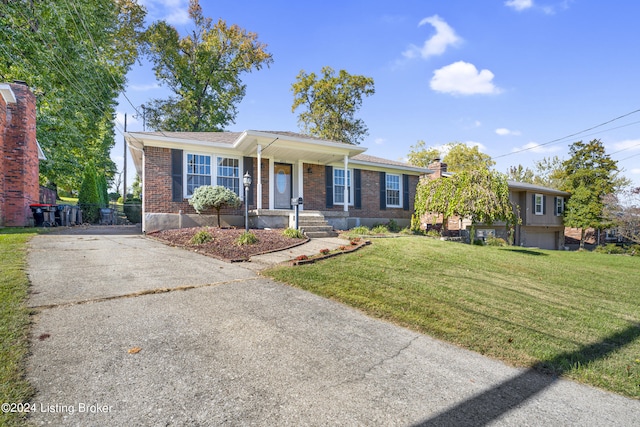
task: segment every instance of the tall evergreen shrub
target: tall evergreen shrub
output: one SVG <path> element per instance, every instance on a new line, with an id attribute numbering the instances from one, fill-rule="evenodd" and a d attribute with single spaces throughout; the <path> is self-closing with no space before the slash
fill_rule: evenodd
<path id="1" fill-rule="evenodd" d="M 95 223 L 99 221 L 100 215 L 100 205 L 101 201 L 98 189 L 96 170 L 92 165 L 88 165 L 85 169 L 81 186 L 79 193 L 78 204 L 83 213 L 83 220 L 89 223 Z"/>

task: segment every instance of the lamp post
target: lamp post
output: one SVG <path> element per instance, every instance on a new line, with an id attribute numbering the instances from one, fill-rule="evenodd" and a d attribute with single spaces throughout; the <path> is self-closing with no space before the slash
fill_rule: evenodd
<path id="1" fill-rule="evenodd" d="M 252 179 L 248 171 L 247 171 L 243 177 L 244 192 L 245 214 L 245 232 L 248 232 L 249 228 L 248 221 L 248 190 L 252 182 Z"/>

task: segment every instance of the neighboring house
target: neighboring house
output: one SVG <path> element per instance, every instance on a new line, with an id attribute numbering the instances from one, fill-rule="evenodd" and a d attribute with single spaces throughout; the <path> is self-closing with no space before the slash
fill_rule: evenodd
<path id="1" fill-rule="evenodd" d="M 215 224 L 210 215 L 198 215 L 188 202 L 195 188 L 202 185 L 222 185 L 233 190 L 244 200 L 243 175 L 248 172 L 252 179 L 248 194 L 249 222 L 253 228 L 281 228 L 293 225 L 293 199 L 302 198 L 300 218 L 312 216 L 318 221 L 325 221 L 335 229 L 346 229 L 354 226 L 379 224 L 393 220 L 400 226 L 409 226 L 414 207 L 415 191 L 420 176 L 432 172 L 427 169 L 363 154 L 366 149 L 359 146 L 325 140 L 290 132 L 266 132 L 249 130 L 242 132 L 128 132 L 126 139 L 142 182 L 143 231 L 150 232 L 170 228 Z M 236 210 L 223 210 L 222 218 L 226 225 L 239 226 L 243 224 L 244 207 Z"/>
<path id="2" fill-rule="evenodd" d="M 508 180 L 510 202 L 518 208 L 517 213 L 522 223 L 515 227 L 513 245 L 527 247 L 535 247 L 543 249 L 564 249 L 564 232 L 563 217 L 566 201 L 569 197 L 569 193 L 542 186 Z M 475 224 L 476 238 L 484 239 L 490 236 L 499 237 L 508 241 L 507 231 L 504 222 L 497 222 L 491 225 Z M 447 165 L 437 160 L 428 166 L 433 172 L 431 178 L 446 177 L 451 175 L 446 171 Z M 449 229 L 459 222 L 456 217 L 449 220 Z M 462 221 L 462 227 L 469 229 L 469 221 Z"/>
<path id="3" fill-rule="evenodd" d="M 39 160 L 45 158 L 36 140 L 36 102 L 35 97 L 26 84 L 19 82 L 10 84 L 6 83 L 0 83 L 0 226 L 25 226 L 33 224 L 33 217 L 30 205 L 38 203 L 39 199 Z"/>

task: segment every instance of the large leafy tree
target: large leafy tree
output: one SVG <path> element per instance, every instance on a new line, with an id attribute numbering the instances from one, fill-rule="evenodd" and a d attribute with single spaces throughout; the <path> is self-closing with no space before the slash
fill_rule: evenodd
<path id="1" fill-rule="evenodd" d="M 313 73 L 307 74 L 303 69 L 298 75 L 292 87 L 294 98 L 292 113 L 299 108 L 303 109 L 298 118 L 301 129 L 305 133 L 325 139 L 352 144 L 358 144 L 368 135 L 368 129 L 363 120 L 355 117 L 362 104 L 363 98 L 375 94 L 373 79 L 362 75 L 353 75 L 344 70 L 340 70 L 337 76 L 331 67 L 326 66 L 321 69 L 321 77 Z"/>
<path id="2" fill-rule="evenodd" d="M 640 187 L 622 189 L 617 193 L 605 197 L 605 215 L 615 225 L 618 235 L 634 243 L 640 244 Z"/>
<path id="3" fill-rule="evenodd" d="M 426 213 L 435 213 L 443 216 L 443 224 L 447 224 L 447 219 L 453 216 L 465 217 L 471 219 L 472 224 L 492 224 L 498 221 L 504 221 L 508 230 L 517 223 L 518 219 L 515 211 L 518 207 L 513 206 L 509 198 L 509 192 L 506 175 L 484 168 L 472 170 L 466 170 L 449 177 L 444 177 L 433 180 L 422 180 L 416 189 L 415 210 L 412 220 L 412 227 L 417 230 L 420 225 L 420 220 Z"/>
<path id="4" fill-rule="evenodd" d="M 508 178 L 515 181 L 534 184 L 557 189 L 563 188 L 563 175 L 564 177 L 563 161 L 557 156 L 547 157 L 535 162 L 535 171 L 521 165 L 510 167 L 507 173 Z"/>
<path id="5" fill-rule="evenodd" d="M 235 25 L 229 26 L 222 18 L 213 24 L 211 18 L 204 17 L 198 0 L 190 0 L 188 12 L 195 26 L 190 34 L 181 38 L 177 29 L 162 21 L 151 24 L 146 35 L 146 51 L 153 64 L 156 78 L 170 89 L 173 95 L 166 99 L 153 99 L 145 107 L 147 123 L 153 129 L 171 131 L 220 131 L 236 119 L 238 105 L 245 95 L 246 87 L 240 78 L 242 74 L 272 63 L 272 55 L 266 51 L 266 45 L 258 41 L 258 36 Z"/>
<path id="6" fill-rule="evenodd" d="M 92 162 L 99 173 L 111 178 L 116 170 L 109 154 L 115 140 L 114 122 L 117 97 L 124 87 L 126 73 L 136 59 L 145 11 L 135 0 L 81 0 L 71 1 L 43 0 L 39 1 L 5 0 L 0 3 L 0 49 L 3 59 L 0 63 L 0 76 L 4 81 L 22 80 L 28 83 L 37 96 L 37 138 L 48 159 L 40 164 L 41 181 L 70 191 L 79 189 L 84 169 Z"/>
<path id="7" fill-rule="evenodd" d="M 600 229 L 609 227 L 613 224 L 606 217 L 604 210 L 604 197 L 613 194 L 626 182 L 618 177 L 618 171 L 617 162 L 605 153 L 605 147 L 600 140 L 595 139 L 587 143 L 579 141 L 570 146 L 570 158 L 563 162 L 563 172 L 561 177 L 564 183 L 564 190 L 570 192 L 571 196 L 567 202 L 564 217 L 565 225 L 569 227 L 582 228 L 580 248 L 584 248 L 585 229 L 590 228 Z"/>
<path id="8" fill-rule="evenodd" d="M 442 161 L 447 164 L 447 171 L 454 172 L 468 171 L 480 169 L 489 169 L 495 165 L 495 161 L 493 161 L 489 155 L 480 152 L 478 146 L 472 146 L 459 142 L 451 142 L 440 148 L 432 147 L 427 147 L 424 141 L 418 141 L 411 149 L 408 155 L 408 162 L 413 165 L 417 166 L 426 167 L 436 158 L 442 158 Z M 445 152 L 444 157 L 440 157 L 442 152 Z"/>

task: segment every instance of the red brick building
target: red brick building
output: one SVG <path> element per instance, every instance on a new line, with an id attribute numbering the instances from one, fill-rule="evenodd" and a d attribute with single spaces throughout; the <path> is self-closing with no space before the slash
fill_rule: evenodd
<path id="1" fill-rule="evenodd" d="M 0 87 L 0 226 L 26 226 L 31 224 L 32 218 L 32 213 L 29 205 L 39 202 L 39 158 L 43 157 L 36 140 L 36 105 L 35 96 L 25 84 L 19 83 L 8 84 L 3 82 Z"/>
<path id="2" fill-rule="evenodd" d="M 364 154 L 365 148 L 353 145 L 324 140 L 289 132 L 270 132 L 246 131 L 200 133 L 178 132 L 157 132 L 127 133 L 126 138 L 138 172 L 142 178 L 143 198 L 143 231 L 150 232 L 162 229 L 211 224 L 215 224 L 214 215 L 198 215 L 188 202 L 195 188 L 201 185 L 222 185 L 233 190 L 244 200 L 243 175 L 249 173 L 253 180 L 248 193 L 251 226 L 257 228 L 271 227 L 280 228 L 292 225 L 294 207 L 291 199 L 303 198 L 300 217 L 314 217 L 316 222 L 325 221 L 335 229 L 346 229 L 354 226 L 379 224 L 394 220 L 399 226 L 408 226 L 414 209 L 415 190 L 420 176 L 432 172 L 427 169 Z M 243 209 L 223 211 L 223 219 L 226 225 L 243 225 Z"/>

